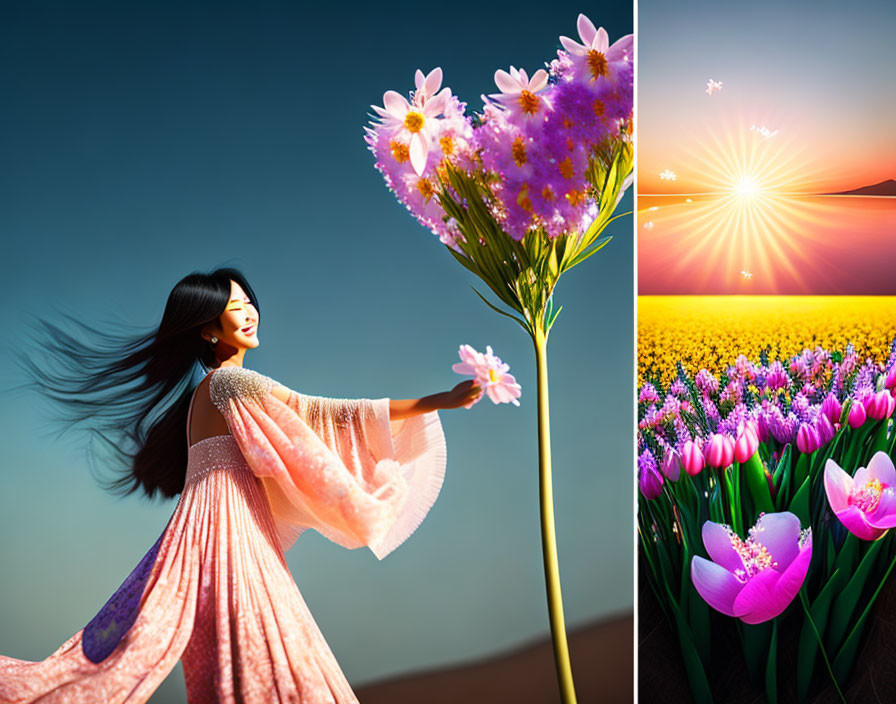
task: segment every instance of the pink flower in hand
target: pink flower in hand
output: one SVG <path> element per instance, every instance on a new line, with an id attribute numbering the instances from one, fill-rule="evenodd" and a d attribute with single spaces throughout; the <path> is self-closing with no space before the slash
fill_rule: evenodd
<path id="1" fill-rule="evenodd" d="M 774 618 L 782 613 L 796 596 L 805 579 L 811 559 L 812 545 L 810 528 L 801 532 L 798 516 L 789 512 L 762 514 L 745 541 L 727 526 L 709 521 L 704 523 L 702 533 L 703 541 L 711 561 L 695 555 L 691 564 L 691 577 L 696 590 L 710 606 L 724 614 L 738 618 L 749 624 L 761 623 Z"/>
<path id="2" fill-rule="evenodd" d="M 494 355 L 491 347 L 487 346 L 485 354 L 478 352 L 469 345 L 460 345 L 459 354 L 462 362 L 453 364 L 452 368 L 456 373 L 473 375 L 479 383 L 483 390 L 495 404 L 502 403 L 512 403 L 519 406 L 517 399 L 521 396 L 521 388 L 512 375 L 508 374 L 509 366 Z M 469 408 L 480 399 L 464 407 Z"/>
<path id="3" fill-rule="evenodd" d="M 824 483 L 829 504 L 836 516 L 851 533 L 864 540 L 875 540 L 883 536 L 886 531 L 896 526 L 896 470 L 889 456 L 883 452 L 877 452 L 870 460 L 867 468 L 861 466 L 852 477 L 829 458 L 825 466 Z"/>

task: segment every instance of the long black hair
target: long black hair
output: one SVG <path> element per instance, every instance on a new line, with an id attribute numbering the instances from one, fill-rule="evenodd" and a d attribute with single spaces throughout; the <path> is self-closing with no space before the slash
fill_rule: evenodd
<path id="1" fill-rule="evenodd" d="M 186 423 L 190 400 L 201 376 L 220 365 L 211 344 L 201 336 L 202 327 L 219 319 L 230 299 L 232 279 L 239 285 L 258 309 L 257 297 L 240 271 L 226 266 L 207 273 L 194 272 L 181 279 L 170 292 L 162 319 L 157 328 L 145 333 L 103 332 L 65 313 L 64 317 L 87 333 L 81 340 L 48 321 L 36 318 L 34 342 L 56 368 L 39 366 L 28 353 L 16 355 L 32 384 L 58 403 L 63 413 L 59 419 L 71 425 L 81 423 L 88 433 L 110 451 L 117 478 L 99 481 L 105 489 L 125 496 L 141 488 L 147 497 L 173 497 L 183 490 L 187 461 Z"/>

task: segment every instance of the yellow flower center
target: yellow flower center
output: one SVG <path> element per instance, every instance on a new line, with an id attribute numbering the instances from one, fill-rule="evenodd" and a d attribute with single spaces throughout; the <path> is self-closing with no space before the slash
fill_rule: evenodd
<path id="1" fill-rule="evenodd" d="M 519 167 L 526 163 L 527 159 L 525 143 L 522 137 L 517 137 L 512 144 L 512 155 L 515 162 Z"/>
<path id="2" fill-rule="evenodd" d="M 499 379 L 499 377 L 497 373 L 494 369 L 489 369 L 488 371 L 489 381 L 492 383 L 496 383 Z"/>
<path id="3" fill-rule="evenodd" d="M 416 185 L 418 190 L 424 198 L 427 203 L 435 193 L 432 183 L 429 180 L 425 178 L 421 178 Z"/>
<path id="4" fill-rule="evenodd" d="M 573 207 L 576 207 L 582 203 L 585 199 L 585 193 L 581 191 L 573 189 L 568 192 L 565 196 L 569 202 Z"/>
<path id="5" fill-rule="evenodd" d="M 530 199 L 528 195 L 528 185 L 524 184 L 517 198 L 517 203 L 523 210 L 528 212 L 532 211 L 533 207 Z"/>
<path id="6" fill-rule="evenodd" d="M 864 486 L 854 487 L 849 497 L 848 502 L 850 505 L 854 505 L 864 512 L 868 513 L 873 511 L 878 507 L 883 490 L 888 487 L 876 478 L 868 481 Z"/>
<path id="7" fill-rule="evenodd" d="M 540 101 L 538 97 L 535 94 L 528 90 L 523 90 L 519 97 L 519 104 L 522 111 L 527 114 L 534 114 L 538 109 Z"/>
<path id="8" fill-rule="evenodd" d="M 412 133 L 417 133 L 422 129 L 425 121 L 424 115 L 422 113 L 415 111 L 408 111 L 404 120 L 404 126 Z"/>
<path id="9" fill-rule="evenodd" d="M 604 54 L 596 50 L 593 49 L 588 52 L 587 58 L 587 62 L 592 74 L 592 80 L 596 80 L 599 76 L 608 77 L 608 63 Z"/>
<path id="10" fill-rule="evenodd" d="M 574 174 L 574 167 L 572 161 L 570 157 L 566 157 L 563 161 L 558 164 L 558 167 L 562 176 L 567 180 L 573 178 Z"/>
<path id="11" fill-rule="evenodd" d="M 402 163 L 409 160 L 409 150 L 408 146 L 402 143 L 392 140 L 390 143 L 390 150 L 393 157 L 397 162 Z"/>
<path id="12" fill-rule="evenodd" d="M 440 145 L 442 150 L 445 155 L 451 155 L 454 150 L 454 138 L 450 135 L 445 135 L 440 138 Z"/>

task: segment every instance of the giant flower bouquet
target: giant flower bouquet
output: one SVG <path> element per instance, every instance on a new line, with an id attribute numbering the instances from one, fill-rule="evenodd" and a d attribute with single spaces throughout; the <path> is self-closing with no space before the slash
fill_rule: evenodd
<path id="1" fill-rule="evenodd" d="M 795 670 L 784 673 L 803 702 L 820 687 L 832 687 L 840 696 L 852 670 L 873 604 L 896 562 L 896 543 L 889 529 L 896 527 L 896 434 L 892 417 L 896 406 L 896 339 L 886 365 L 860 359 L 851 346 L 841 353 L 815 348 L 785 361 L 739 357 L 719 378 L 704 369 L 692 377 L 682 367 L 666 389 L 648 381 L 639 390 L 638 438 L 639 528 L 643 570 L 677 636 L 691 689 L 697 703 L 713 701 L 707 674 L 713 634 L 713 612 L 737 621 L 748 670 L 772 703 L 779 697 L 778 643 L 795 643 Z M 782 629 L 798 629 L 791 640 Z"/>
<path id="2" fill-rule="evenodd" d="M 561 275 L 602 248 L 611 238 L 601 236 L 631 180 L 633 83 L 632 36 L 626 36 L 611 45 L 606 31 L 581 14 L 578 19 L 578 41 L 563 36 L 557 58 L 530 76 L 524 69 L 497 70 L 494 79 L 499 92 L 486 96 L 482 112 L 467 116 L 464 104 L 442 85 L 442 69 L 415 73 L 415 88 L 407 98 L 394 90 L 385 92 L 382 106 L 372 106 L 378 118 L 366 129 L 366 140 L 388 187 L 422 225 L 436 234 L 456 260 L 482 280 L 497 298 L 497 305 L 478 295 L 493 309 L 517 322 L 533 339 L 537 361 L 538 427 L 542 537 L 552 635 L 563 702 L 575 701 L 564 628 L 554 533 L 551 486 L 546 345 L 548 334 L 561 308 L 553 304 L 553 291 Z"/>

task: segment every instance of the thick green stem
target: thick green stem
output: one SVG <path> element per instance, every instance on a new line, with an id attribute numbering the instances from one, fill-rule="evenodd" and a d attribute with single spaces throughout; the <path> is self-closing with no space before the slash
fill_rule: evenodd
<path id="1" fill-rule="evenodd" d="M 546 353 L 547 338 L 543 330 L 536 330 L 533 339 L 535 345 L 537 370 L 539 474 L 542 544 L 549 613 L 554 655 L 562 704 L 575 704 L 576 698 L 569 656 L 563 612 L 553 512 L 549 418 L 548 375 Z"/>

